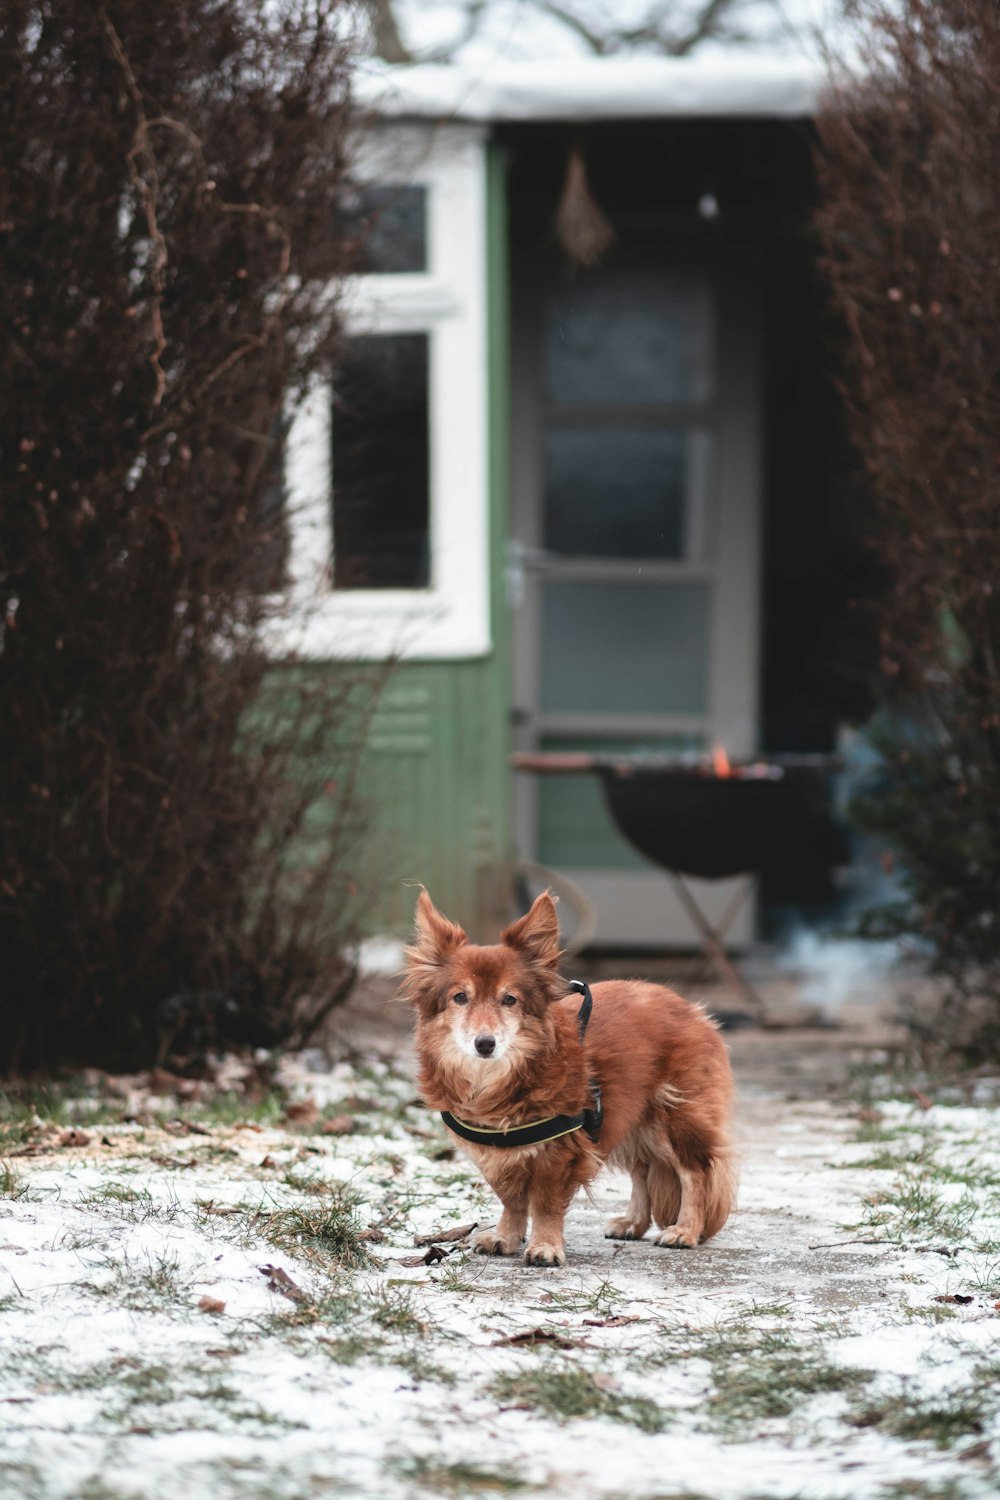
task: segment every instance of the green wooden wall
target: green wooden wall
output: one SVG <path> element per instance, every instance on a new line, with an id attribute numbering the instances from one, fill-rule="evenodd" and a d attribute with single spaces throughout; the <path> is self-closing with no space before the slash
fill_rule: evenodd
<path id="1" fill-rule="evenodd" d="M 360 878 L 372 896 L 363 922 L 368 932 L 405 934 L 411 931 L 417 884 L 425 885 L 436 903 L 478 939 L 495 935 L 498 924 L 510 918 L 512 847 L 511 818 L 509 628 L 504 588 L 504 562 L 509 525 L 509 437 L 508 290 L 505 163 L 501 147 L 488 147 L 488 306 L 492 653 L 479 660 L 401 663 L 390 675 L 369 731 L 360 778 L 361 808 L 366 821 L 366 864 Z"/>

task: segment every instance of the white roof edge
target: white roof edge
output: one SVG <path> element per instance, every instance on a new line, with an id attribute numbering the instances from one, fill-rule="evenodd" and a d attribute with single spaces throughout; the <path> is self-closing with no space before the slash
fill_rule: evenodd
<path id="1" fill-rule="evenodd" d="M 829 77 L 826 65 L 816 57 L 735 52 L 726 56 L 678 58 L 640 56 L 496 62 L 481 67 L 424 64 L 391 67 L 368 61 L 355 75 L 355 97 L 361 105 L 384 117 L 485 122 L 704 117 L 803 118 L 814 114 Z"/>

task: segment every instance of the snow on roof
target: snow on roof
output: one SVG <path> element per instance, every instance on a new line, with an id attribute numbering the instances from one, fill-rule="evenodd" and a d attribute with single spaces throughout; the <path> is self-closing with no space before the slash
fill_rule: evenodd
<path id="1" fill-rule="evenodd" d="M 421 64 L 391 67 L 371 61 L 358 68 L 355 93 L 361 103 L 385 116 L 462 120 L 480 122 L 689 117 L 805 117 L 813 114 L 828 76 L 825 64 L 815 56 L 734 51 L 678 58 L 643 55 L 593 56 L 510 62 L 501 59 L 484 64 Z"/>

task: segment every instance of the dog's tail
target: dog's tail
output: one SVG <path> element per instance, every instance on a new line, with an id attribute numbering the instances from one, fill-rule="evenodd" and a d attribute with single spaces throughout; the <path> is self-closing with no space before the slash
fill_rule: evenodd
<path id="1" fill-rule="evenodd" d="M 719 1147 L 713 1157 L 707 1173 L 704 1228 L 702 1232 L 702 1239 L 707 1240 L 721 1230 L 735 1208 L 738 1184 L 738 1162 L 733 1146 L 727 1141 L 724 1146 Z"/>
<path id="2" fill-rule="evenodd" d="M 715 1143 L 707 1166 L 684 1176 L 699 1201 L 691 1206 L 702 1223 L 700 1237 L 703 1242 L 718 1233 L 727 1221 L 735 1207 L 738 1181 L 738 1162 L 733 1146 L 726 1140 Z M 649 1167 L 648 1182 L 653 1220 L 664 1228 L 675 1223 L 681 1213 L 682 1197 L 681 1169 L 675 1155 L 670 1151 L 669 1159 L 654 1160 Z"/>

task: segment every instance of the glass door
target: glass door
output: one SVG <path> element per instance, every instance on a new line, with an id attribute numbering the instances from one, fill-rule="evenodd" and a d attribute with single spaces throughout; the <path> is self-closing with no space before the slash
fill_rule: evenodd
<path id="1" fill-rule="evenodd" d="M 544 287 L 522 286 L 515 329 L 515 532 L 512 555 L 516 741 L 522 749 L 681 752 L 723 743 L 732 755 L 756 747 L 757 538 L 756 400 L 746 378 L 752 368 L 751 323 L 741 298 L 703 267 L 646 263 L 619 255 L 609 267 Z M 622 840 L 607 814 L 595 776 L 518 776 L 519 836 L 525 856 L 578 880 L 598 906 L 600 941 L 637 945 L 682 945 L 695 939 L 664 878 Z M 710 908 L 727 902 L 731 884 L 702 892 Z"/>

